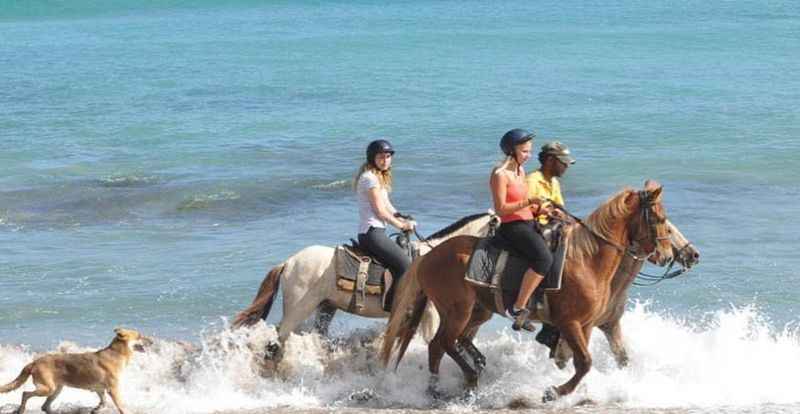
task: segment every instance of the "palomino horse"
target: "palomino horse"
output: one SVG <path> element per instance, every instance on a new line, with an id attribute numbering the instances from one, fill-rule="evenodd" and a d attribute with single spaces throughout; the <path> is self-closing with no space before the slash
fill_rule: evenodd
<path id="1" fill-rule="evenodd" d="M 543 399 L 550 400 L 571 393 L 591 368 L 592 360 L 587 347 L 591 332 L 607 311 L 612 295 L 613 278 L 625 255 L 636 257 L 653 255 L 657 264 L 663 265 L 670 261 L 672 256 L 665 211 L 661 203 L 661 185 L 647 180 L 643 192 L 626 189 L 618 193 L 592 213 L 581 226 L 571 226 L 568 255 L 564 268 L 561 290 L 547 292 L 545 298 L 548 306 L 543 315 L 532 313 L 537 319 L 545 319 L 559 330 L 574 354 L 575 373 L 565 384 L 547 389 Z M 430 298 L 440 315 L 440 324 L 436 334 L 429 344 L 429 368 L 431 375 L 431 391 L 435 390 L 441 360 L 445 352 L 462 368 L 468 388 L 476 387 L 484 357 L 466 336 L 492 317 L 492 297 L 464 279 L 467 265 L 478 239 L 472 235 L 450 238 L 413 263 L 400 287 L 399 296 L 387 326 L 381 356 L 386 365 L 396 349 L 399 364 L 419 324 L 423 310 Z"/>
<path id="2" fill-rule="evenodd" d="M 301 250 L 270 270 L 263 280 L 256 296 L 250 305 L 236 315 L 232 323 L 232 327 L 250 326 L 267 317 L 269 313 L 279 286 L 283 285 L 283 316 L 278 327 L 279 343 L 283 344 L 290 334 L 296 331 L 305 320 L 318 308 L 316 327 L 323 335 L 327 334 L 327 328 L 334 313 L 338 309 L 361 316 L 375 318 L 386 318 L 389 314 L 382 309 L 380 296 L 368 296 L 362 309 L 351 308 L 352 292 L 341 291 L 336 285 L 336 279 L 334 258 L 335 250 L 331 247 L 316 245 Z M 491 226 L 497 224 L 498 218 L 489 212 L 465 217 L 430 236 L 423 242 L 413 242 L 420 250 L 420 254 L 426 253 L 433 247 L 452 237 L 461 235 L 484 236 L 488 234 Z M 427 314 L 423 330 L 427 338 L 432 338 L 438 323 L 437 314 L 431 309 Z M 272 353 L 279 351 L 279 347 L 273 348 Z"/>

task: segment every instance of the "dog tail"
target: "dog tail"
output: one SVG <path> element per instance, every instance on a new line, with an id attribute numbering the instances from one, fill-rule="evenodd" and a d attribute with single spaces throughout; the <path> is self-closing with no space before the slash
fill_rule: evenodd
<path id="1" fill-rule="evenodd" d="M 6 393 L 14 390 L 22 386 L 26 381 L 31 374 L 34 366 L 33 361 L 23 368 L 18 377 L 11 382 L 7 384 L 0 387 L 0 393 Z"/>
<path id="2" fill-rule="evenodd" d="M 271 269 L 263 280 L 256 296 L 249 306 L 237 314 L 232 322 L 232 328 L 238 328 L 244 326 L 252 326 L 260 320 L 267 318 L 274 300 L 274 297 L 279 288 L 281 274 L 282 274 L 285 267 L 285 262 Z"/>

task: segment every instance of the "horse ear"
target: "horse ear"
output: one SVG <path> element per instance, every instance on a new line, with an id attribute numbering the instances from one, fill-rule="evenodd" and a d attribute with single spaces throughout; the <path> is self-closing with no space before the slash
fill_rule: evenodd
<path id="1" fill-rule="evenodd" d="M 663 188 L 663 186 L 660 186 L 651 192 L 651 196 L 653 200 L 658 200 L 662 192 Z"/>
<path id="2" fill-rule="evenodd" d="M 626 205 L 630 208 L 634 206 L 634 203 L 636 203 L 638 194 L 636 191 L 628 191 L 625 197 L 624 201 Z"/>
<path id="3" fill-rule="evenodd" d="M 660 195 L 662 191 L 663 186 L 654 180 L 649 179 L 644 182 L 644 190 L 650 194 L 651 199 L 656 200 Z"/>
<path id="4" fill-rule="evenodd" d="M 644 184 L 644 190 L 652 192 L 653 191 L 661 187 L 660 183 L 656 181 L 651 179 L 647 179 Z"/>

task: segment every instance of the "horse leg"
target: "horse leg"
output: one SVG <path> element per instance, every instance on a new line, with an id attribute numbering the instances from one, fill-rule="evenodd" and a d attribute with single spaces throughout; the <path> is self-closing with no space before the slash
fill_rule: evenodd
<path id="1" fill-rule="evenodd" d="M 568 361 L 574 356 L 569 346 L 566 341 L 562 337 L 558 342 L 553 356 L 554 362 L 559 369 L 565 369 Z"/>
<path id="2" fill-rule="evenodd" d="M 619 368 L 627 367 L 629 363 L 629 357 L 623 341 L 621 327 L 619 319 L 599 326 L 602 332 L 604 333 Z"/>
<path id="3" fill-rule="evenodd" d="M 473 308 L 469 322 L 462 335 L 461 339 L 465 339 L 471 341 L 474 339 L 481 325 L 492 318 L 493 312 L 478 304 L 476 304 Z"/>
<path id="4" fill-rule="evenodd" d="M 477 348 L 472 341 L 466 338 L 460 338 L 456 344 L 456 348 L 459 354 L 464 358 L 464 352 L 472 361 L 472 367 L 476 374 L 476 382 L 486 365 L 486 358 Z"/>
<path id="5" fill-rule="evenodd" d="M 429 370 L 431 375 L 427 392 L 436 398 L 440 395 L 436 388 L 438 383 L 439 369 L 442 358 L 445 352 L 458 364 L 465 376 L 466 385 L 468 389 L 477 386 L 478 373 L 469 365 L 464 356 L 464 349 L 456 346 L 456 341 L 464 332 L 472 313 L 472 306 L 464 306 L 466 301 L 446 308 L 437 304 L 437 309 L 448 309 L 447 314 L 440 313 L 440 324 L 436 334 L 429 344 Z"/>
<path id="6" fill-rule="evenodd" d="M 440 396 L 438 389 L 439 371 L 441 360 L 445 352 L 444 348 L 441 344 L 446 320 L 440 317 L 441 318 L 439 327 L 433 339 L 429 343 L 428 348 L 429 366 L 430 378 L 427 393 L 437 400 Z"/>
<path id="7" fill-rule="evenodd" d="M 467 361 L 465 357 L 466 353 L 463 347 L 457 345 L 457 341 L 463 334 L 470 321 L 474 305 L 474 301 L 471 303 L 464 301 L 455 303 L 449 310 L 448 318 L 448 323 L 442 325 L 444 328 L 441 343 L 445 351 L 460 367 L 465 377 L 465 388 L 470 389 L 477 387 L 478 373 Z"/>
<path id="8" fill-rule="evenodd" d="M 321 336 L 328 337 L 330 324 L 338 308 L 329 302 L 324 300 L 317 308 L 317 312 L 314 326 L 316 330 Z"/>
<path id="9" fill-rule="evenodd" d="M 274 370 L 282 359 L 284 345 L 290 334 L 296 331 L 300 326 L 314 311 L 320 304 L 323 300 L 309 297 L 296 296 L 287 291 L 284 292 L 283 316 L 278 326 L 278 341 L 270 341 L 267 345 L 264 360 L 265 369 L 268 371 Z"/>
<path id="10" fill-rule="evenodd" d="M 472 315 L 468 324 L 458 343 L 461 347 L 467 351 L 473 362 L 475 371 L 479 377 L 486 364 L 486 358 L 477 348 L 472 341 L 476 335 L 480 326 L 492 317 L 492 312 L 477 303 L 473 309 Z"/>
<path id="11" fill-rule="evenodd" d="M 592 359 L 588 349 L 588 343 L 590 336 L 592 327 L 582 327 L 578 321 L 573 321 L 560 327 L 562 335 L 572 350 L 575 370 L 575 374 L 565 383 L 559 386 L 551 388 L 545 391 L 543 398 L 543 402 L 552 401 L 561 396 L 572 393 L 585 375 L 590 371 L 592 363 Z"/>

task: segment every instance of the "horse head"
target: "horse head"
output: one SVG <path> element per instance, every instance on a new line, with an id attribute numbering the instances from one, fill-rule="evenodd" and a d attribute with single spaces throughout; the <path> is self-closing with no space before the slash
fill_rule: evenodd
<path id="1" fill-rule="evenodd" d="M 673 259 L 673 249 L 670 237 L 666 211 L 662 204 L 662 186 L 653 180 L 647 180 L 643 190 L 636 192 L 631 192 L 626 199 L 626 203 L 631 207 L 632 211 L 637 211 L 642 214 L 636 214 L 634 228 L 631 233 L 631 241 L 654 263 L 663 267 Z"/>
<path id="2" fill-rule="evenodd" d="M 668 222 L 669 233 L 673 250 L 673 256 L 677 262 L 685 268 L 690 269 L 699 262 L 700 255 L 699 251 L 680 231 L 677 227 L 670 222 Z"/>

